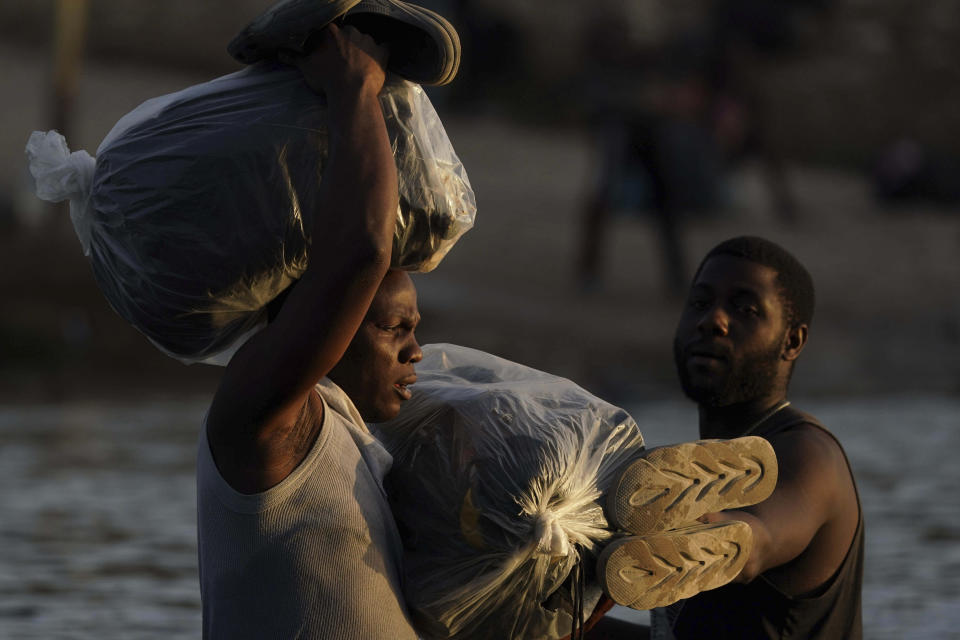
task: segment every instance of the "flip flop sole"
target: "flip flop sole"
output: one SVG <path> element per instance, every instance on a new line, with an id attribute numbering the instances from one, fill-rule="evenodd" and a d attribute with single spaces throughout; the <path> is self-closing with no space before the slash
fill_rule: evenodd
<path id="1" fill-rule="evenodd" d="M 745 564 L 752 545 L 752 531 L 746 523 L 734 521 L 713 524 L 695 525 L 648 536 L 632 536 L 615 540 L 606 546 L 598 560 L 598 573 L 604 591 L 617 603 L 634 609 L 645 610 L 665 606 L 677 601 L 727 584 L 739 574 Z"/>
<path id="2" fill-rule="evenodd" d="M 777 460 L 772 447 L 768 441 L 755 435 L 727 440 L 705 440 L 661 447 L 647 451 L 623 470 L 607 492 L 607 515 L 613 527 L 639 535 L 670 529 L 693 522 L 703 514 L 744 507 L 761 502 L 773 492 L 777 481 Z"/>

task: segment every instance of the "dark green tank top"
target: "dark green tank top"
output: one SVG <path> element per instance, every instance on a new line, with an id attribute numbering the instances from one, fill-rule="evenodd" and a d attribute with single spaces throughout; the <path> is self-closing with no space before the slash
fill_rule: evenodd
<path id="1" fill-rule="evenodd" d="M 668 607 L 665 616 L 677 640 L 729 639 L 744 640 L 860 640 L 862 636 L 861 601 L 864 549 L 864 527 L 862 509 L 858 496 L 858 524 L 849 550 L 837 572 L 812 595 L 797 598 L 783 593 L 762 575 L 748 584 L 732 584 L 702 593 Z M 767 437 L 804 424 L 813 425 L 835 438 L 819 421 L 807 414 L 787 406 L 760 424 L 751 434 Z"/>

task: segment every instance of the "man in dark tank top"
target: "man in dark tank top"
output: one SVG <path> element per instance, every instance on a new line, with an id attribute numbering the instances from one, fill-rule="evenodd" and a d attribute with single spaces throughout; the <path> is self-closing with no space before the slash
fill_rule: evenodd
<path id="1" fill-rule="evenodd" d="M 814 308 L 814 287 L 809 273 L 795 258 L 779 246 L 762 238 L 740 237 L 723 242 L 708 253 L 696 272 L 675 333 L 674 355 L 684 393 L 698 404 L 700 438 L 731 438 L 754 434 L 769 439 L 778 457 L 779 479 L 773 494 L 759 505 L 707 515 L 701 519 L 710 522 L 733 520 L 748 522 L 753 532 L 753 547 L 744 569 L 732 583 L 653 612 L 653 638 L 823 639 L 861 638 L 861 598 L 863 555 L 863 518 L 854 479 L 841 444 L 816 419 L 790 406 L 786 394 L 795 363 L 807 341 Z"/>

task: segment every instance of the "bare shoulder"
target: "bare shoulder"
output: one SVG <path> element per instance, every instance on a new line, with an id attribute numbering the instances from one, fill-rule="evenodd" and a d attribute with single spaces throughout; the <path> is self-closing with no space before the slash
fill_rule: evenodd
<path id="1" fill-rule="evenodd" d="M 824 430 L 810 424 L 803 424 L 767 437 L 775 448 L 780 447 L 795 450 L 799 453 L 803 453 L 810 456 L 831 458 L 838 457 L 843 458 L 843 454 L 836 439 Z"/>
<path id="2" fill-rule="evenodd" d="M 230 384 L 232 379 L 255 377 L 257 373 L 241 366 L 242 360 L 238 363 L 232 362 L 226 371 L 209 410 L 206 424 L 208 444 L 218 470 L 227 483 L 241 493 L 252 493 L 266 490 L 284 479 L 301 461 L 318 434 L 323 420 L 323 404 L 315 392 L 287 403 L 283 411 L 278 411 L 265 399 L 243 391 L 243 385 Z"/>
<path id="3" fill-rule="evenodd" d="M 822 495 L 835 496 L 837 487 L 846 486 L 852 488 L 852 478 L 844 453 L 836 439 L 823 430 L 812 425 L 802 425 L 771 436 L 769 439 L 777 455 L 780 477 L 785 483 L 803 485 L 806 491 Z"/>

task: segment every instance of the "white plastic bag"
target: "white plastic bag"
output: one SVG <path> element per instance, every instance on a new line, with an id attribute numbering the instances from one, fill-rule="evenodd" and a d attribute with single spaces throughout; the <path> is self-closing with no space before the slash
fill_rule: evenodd
<path id="1" fill-rule="evenodd" d="M 98 149 L 96 162 L 82 151 L 71 154 L 60 134 L 35 132 L 26 146 L 39 197 L 50 200 L 70 199 L 74 224 L 100 287 L 114 309 L 166 353 L 186 362 L 206 361 L 221 364 L 265 321 L 266 305 L 305 271 L 313 214 L 327 149 L 325 100 L 309 89 L 296 69 L 273 63 L 265 63 L 172 94 L 148 100 L 117 123 Z M 413 271 L 431 271 L 463 233 L 473 226 L 476 206 L 469 179 L 422 87 L 392 76 L 380 98 L 398 170 L 400 197 L 394 246 L 394 266 Z"/>
<path id="2" fill-rule="evenodd" d="M 643 438 L 634 420 L 624 411 L 597 398 L 571 382 L 479 351 L 448 344 L 424 345 L 412 397 L 394 420 L 370 427 L 395 458 L 387 479 L 392 507 L 404 541 L 405 595 L 419 633 L 425 637 L 486 640 L 562 638 L 571 632 L 572 600 L 566 584 L 578 560 L 588 579 L 583 602 L 588 615 L 602 594 L 592 576 L 597 543 L 610 537 L 599 499 L 619 468 L 643 449 Z"/>

